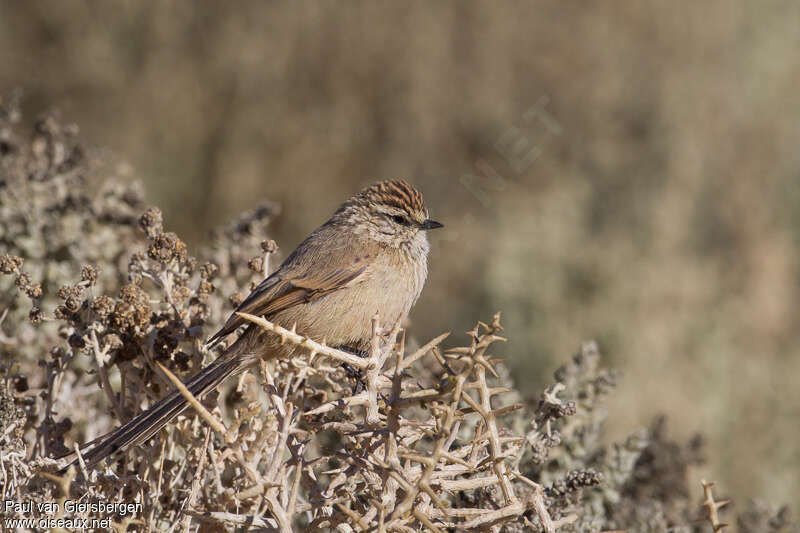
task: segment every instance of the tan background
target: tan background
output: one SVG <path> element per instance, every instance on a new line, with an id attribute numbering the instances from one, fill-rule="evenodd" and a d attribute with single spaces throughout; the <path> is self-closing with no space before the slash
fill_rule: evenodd
<path id="1" fill-rule="evenodd" d="M 698 430 L 708 435 L 709 465 L 700 475 L 713 476 L 724 494 L 797 504 L 800 491 L 800 312 L 800 119 L 800 8 L 792 2 L 536 2 L 352 3 L 172 2 L 20 2 L 0 0 L 0 92 L 22 87 L 29 114 L 56 106 L 64 118 L 78 123 L 86 140 L 105 161 L 130 163 L 120 171 L 145 182 L 149 199 L 164 208 L 167 226 L 197 245 L 213 227 L 265 198 L 280 202 L 284 209 L 273 234 L 286 253 L 350 194 L 378 177 L 406 177 L 423 189 L 433 215 L 448 227 L 434 236 L 430 283 L 414 313 L 414 335 L 421 339 L 450 328 L 458 332 L 501 308 L 511 341 L 504 349 L 523 389 L 533 393 L 585 338 L 596 337 L 611 364 L 625 371 L 626 380 L 610 409 L 610 438 L 622 438 L 661 411 L 669 415 L 672 431 L 683 438 Z"/>

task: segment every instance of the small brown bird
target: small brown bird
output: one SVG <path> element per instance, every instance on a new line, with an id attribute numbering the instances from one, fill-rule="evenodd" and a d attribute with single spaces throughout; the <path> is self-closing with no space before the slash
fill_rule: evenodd
<path id="1" fill-rule="evenodd" d="M 384 324 L 393 325 L 404 319 L 419 296 L 427 276 L 427 256 L 430 248 L 425 231 L 442 227 L 440 223 L 430 219 L 421 194 L 404 180 L 388 180 L 368 187 L 348 200 L 321 226 L 312 232 L 286 259 L 275 272 L 258 285 L 236 311 L 262 316 L 286 328 L 296 327 L 298 333 L 334 346 L 360 352 L 368 350 L 371 337 L 371 317 L 378 312 Z M 239 373 L 263 359 L 288 357 L 297 347 L 281 343 L 279 337 L 250 324 L 236 341 L 212 363 L 184 384 L 197 397 L 201 397 L 214 389 L 228 377 Z M 86 464 L 93 465 L 117 452 L 150 438 L 185 409 L 188 403 L 178 391 L 174 391 L 147 410 L 116 430 L 101 438 L 95 446 L 82 454 Z M 246 321 L 234 313 L 208 343 L 214 345 L 244 325 Z"/>

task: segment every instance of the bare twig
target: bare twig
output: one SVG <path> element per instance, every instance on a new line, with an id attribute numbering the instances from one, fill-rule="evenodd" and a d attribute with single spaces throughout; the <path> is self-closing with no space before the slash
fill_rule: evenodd
<path id="1" fill-rule="evenodd" d="M 701 482 L 704 493 L 704 498 L 703 506 L 707 512 L 707 519 L 711 525 L 715 533 L 724 529 L 728 524 L 720 522 L 719 514 L 719 510 L 730 502 L 730 500 L 715 501 L 712 492 L 713 482 L 707 482 L 704 478 Z"/>
<path id="2" fill-rule="evenodd" d="M 159 362 L 154 362 L 173 384 L 184 398 L 213 429 L 224 438 L 227 434 L 227 430 L 223 423 L 217 420 L 184 385 L 176 376 Z"/>
<path id="3" fill-rule="evenodd" d="M 364 359 L 340 350 L 327 346 L 323 343 L 319 343 L 285 328 L 271 322 L 261 317 L 240 312 L 235 314 L 260 326 L 264 329 L 274 333 L 281 337 L 282 342 L 287 341 L 306 349 L 312 354 L 320 354 L 350 365 L 360 369 L 366 369 L 369 363 Z"/>

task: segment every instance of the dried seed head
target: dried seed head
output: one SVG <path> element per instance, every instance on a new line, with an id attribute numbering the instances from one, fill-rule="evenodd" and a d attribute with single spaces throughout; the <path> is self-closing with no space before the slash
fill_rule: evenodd
<path id="1" fill-rule="evenodd" d="M 147 303 L 149 299 L 147 293 L 142 289 L 136 285 L 130 284 L 125 284 L 120 290 L 120 299 L 124 302 L 131 304 L 140 304 Z"/>
<path id="2" fill-rule="evenodd" d="M 41 285 L 37 283 L 32 283 L 29 274 L 22 272 L 16 276 L 15 283 L 19 289 L 32 299 L 39 299 L 42 295 Z"/>
<path id="3" fill-rule="evenodd" d="M 200 282 L 197 291 L 198 295 L 207 295 L 214 291 L 215 288 L 213 284 L 204 280 Z"/>
<path id="4" fill-rule="evenodd" d="M 37 324 L 42 322 L 44 315 L 40 307 L 34 306 L 29 313 L 29 319 L 31 323 Z"/>
<path id="5" fill-rule="evenodd" d="M 91 303 L 91 310 L 101 318 L 104 318 L 108 316 L 108 314 L 112 312 L 114 308 L 114 303 L 113 299 L 105 295 L 103 295 L 93 299 Z"/>
<path id="6" fill-rule="evenodd" d="M 238 291 L 229 297 L 229 301 L 234 308 L 236 308 L 244 301 L 246 297 L 242 292 Z"/>
<path id="7" fill-rule="evenodd" d="M 94 266 L 90 265 L 84 265 L 81 270 L 81 280 L 88 283 L 90 286 L 95 284 L 97 280 L 98 274 L 97 270 Z"/>
<path id="8" fill-rule="evenodd" d="M 156 236 L 148 250 L 148 256 L 153 259 L 161 262 L 166 263 L 173 259 L 185 260 L 187 256 L 187 248 L 184 242 L 178 238 L 176 234 L 171 232 L 167 232 Z"/>
<path id="9" fill-rule="evenodd" d="M 5 274 L 10 274 L 18 271 L 23 263 L 23 259 L 17 256 L 6 254 L 0 257 L 0 273 Z"/>
<path id="10" fill-rule="evenodd" d="M 154 239 L 163 232 L 163 216 L 161 210 L 156 207 L 150 207 L 142 214 L 139 220 L 139 225 L 145 232 L 149 238 Z"/>
<path id="11" fill-rule="evenodd" d="M 216 276 L 219 270 L 218 266 L 213 263 L 204 263 L 200 268 L 200 275 L 202 279 L 210 281 Z"/>
<path id="12" fill-rule="evenodd" d="M 184 285 L 179 285 L 174 287 L 171 294 L 171 297 L 174 302 L 179 303 L 183 302 L 191 296 L 191 290 Z"/>
<path id="13" fill-rule="evenodd" d="M 271 240 L 265 240 L 261 242 L 261 248 L 264 253 L 274 253 L 278 250 L 278 246 L 275 241 L 270 239 Z"/>
<path id="14" fill-rule="evenodd" d="M 120 291 L 120 298 L 122 301 L 117 303 L 114 309 L 112 320 L 112 325 L 116 328 L 122 329 L 127 328 L 137 328 L 144 329 L 148 324 L 152 315 L 152 309 L 149 304 L 149 299 L 147 294 L 138 286 L 131 284 L 126 284 Z"/>
<path id="15" fill-rule="evenodd" d="M 123 343 L 119 335 L 111 333 L 104 336 L 101 342 L 102 347 L 107 351 L 112 351 L 117 350 L 122 347 Z"/>
<path id="16" fill-rule="evenodd" d="M 64 300 L 64 307 L 71 313 L 77 312 L 81 307 L 83 299 L 83 288 L 79 286 L 65 285 L 60 288 L 57 293 L 58 297 Z"/>
<path id="17" fill-rule="evenodd" d="M 256 272 L 262 272 L 263 261 L 261 256 L 257 256 L 252 258 L 248 262 L 248 267 L 251 271 Z"/>
<path id="18" fill-rule="evenodd" d="M 547 496 L 554 497 L 565 496 L 570 493 L 579 490 L 584 487 L 598 486 L 603 480 L 603 474 L 590 469 L 588 470 L 575 470 L 568 473 L 566 477 L 558 480 L 550 487 L 545 492 Z"/>

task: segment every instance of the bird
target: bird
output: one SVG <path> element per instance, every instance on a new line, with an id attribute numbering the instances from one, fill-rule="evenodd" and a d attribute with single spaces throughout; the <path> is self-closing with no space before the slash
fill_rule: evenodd
<path id="1" fill-rule="evenodd" d="M 377 313 L 384 324 L 396 325 L 404 320 L 419 297 L 427 278 L 429 247 L 427 232 L 444 226 L 430 217 L 421 193 L 405 180 L 391 179 L 368 186 L 344 202 L 324 223 L 309 234 L 272 274 L 265 278 L 233 312 L 222 327 L 206 341 L 209 349 L 246 325 L 240 336 L 211 363 L 183 383 L 195 397 L 201 398 L 231 376 L 237 375 L 262 360 L 291 357 L 298 347 L 282 343 L 279 336 L 243 319 L 239 312 L 263 317 L 286 328 L 294 328 L 302 335 L 354 353 L 367 352 L 372 336 L 372 317 Z M 95 441 L 93 446 L 81 455 L 86 466 L 93 466 L 151 438 L 189 406 L 180 391 L 174 390 L 151 407 L 121 426 Z"/>

